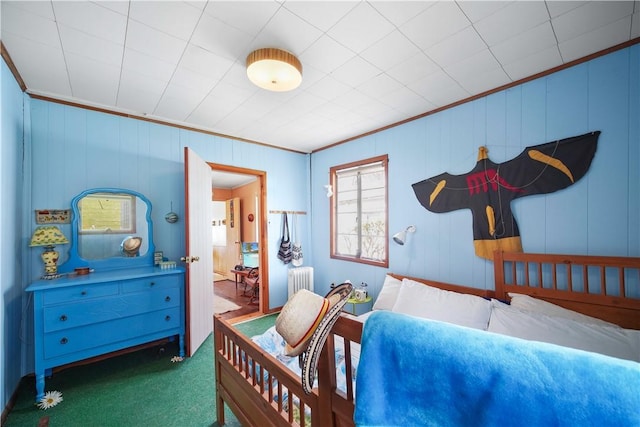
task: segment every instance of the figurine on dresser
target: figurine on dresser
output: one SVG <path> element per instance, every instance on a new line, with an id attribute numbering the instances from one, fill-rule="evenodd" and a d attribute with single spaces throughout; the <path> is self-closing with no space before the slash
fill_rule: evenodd
<path id="1" fill-rule="evenodd" d="M 48 264 L 43 278 L 30 284 L 25 291 L 33 293 L 36 402 L 45 395 L 45 376 L 51 376 L 52 368 L 166 338 L 179 340 L 180 357 L 184 357 L 185 315 L 185 293 L 184 268 L 165 269 L 154 265 L 153 225 L 151 218 L 151 202 L 143 195 L 135 191 L 113 188 L 98 188 L 84 191 L 72 200 L 71 244 L 67 261 L 56 268 L 55 277 L 51 276 L 52 268 Z M 46 246 L 42 244 L 33 244 L 29 246 Z"/>

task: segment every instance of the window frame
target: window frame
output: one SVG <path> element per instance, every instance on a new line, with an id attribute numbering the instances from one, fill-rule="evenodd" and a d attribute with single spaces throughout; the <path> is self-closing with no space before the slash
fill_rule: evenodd
<path id="1" fill-rule="evenodd" d="M 389 191 L 388 186 L 388 154 L 378 156 L 335 166 L 331 167 L 329 173 L 329 180 L 333 194 L 330 197 L 330 258 L 370 265 L 388 268 L 389 264 L 389 234 L 388 195 Z M 339 192 L 337 176 L 340 171 L 361 167 L 369 166 L 376 163 L 380 163 L 384 170 L 384 248 L 384 255 L 383 259 L 379 260 L 370 259 L 347 255 L 337 253 L 337 232 L 338 228 L 337 223 L 337 196 Z"/>

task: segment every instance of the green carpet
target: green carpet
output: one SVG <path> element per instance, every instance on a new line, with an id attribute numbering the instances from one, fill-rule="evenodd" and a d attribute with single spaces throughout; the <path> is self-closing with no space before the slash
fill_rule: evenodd
<path id="1" fill-rule="evenodd" d="M 178 354 L 177 344 L 169 343 L 82 366 L 73 367 L 56 373 L 46 380 L 46 391 L 59 390 L 63 395 L 63 401 L 56 406 L 47 410 L 41 410 L 34 403 L 35 393 L 34 376 L 24 377 L 19 387 L 17 401 L 6 421 L 5 427 L 23 426 L 36 427 L 41 417 L 49 417 L 49 427 L 130 427 L 149 426 L 204 427 L 219 426 L 215 420 L 215 385 L 213 363 L 213 343 L 211 335 L 194 356 L 177 363 L 171 362 L 171 358 Z M 276 315 L 270 315 L 236 325 L 242 334 L 252 336 L 261 333 L 274 323 Z M 225 407 L 226 426 L 236 427 L 241 426 L 229 409 Z"/>

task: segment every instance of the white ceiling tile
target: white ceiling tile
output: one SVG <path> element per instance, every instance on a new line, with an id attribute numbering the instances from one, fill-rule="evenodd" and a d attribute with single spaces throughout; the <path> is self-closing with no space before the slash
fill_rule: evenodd
<path id="1" fill-rule="evenodd" d="M 490 47 L 505 40 L 521 32 L 533 28 L 550 19 L 546 7 L 545 2 L 537 1 L 516 1 L 475 23 L 474 26 L 480 35 Z"/>
<path id="2" fill-rule="evenodd" d="M 52 20 L 36 14 L 32 13 L 28 10 L 20 8 L 13 2 L 8 3 L 2 2 L 1 7 L 2 7 L 1 22 L 3 39 L 5 34 L 10 33 L 41 44 L 48 45 L 54 48 L 61 49 L 57 29 L 56 23 Z"/>
<path id="3" fill-rule="evenodd" d="M 385 72 L 402 84 L 407 85 L 428 75 L 432 74 L 442 69 L 424 54 L 418 54 L 405 61 L 400 63 Z"/>
<path id="4" fill-rule="evenodd" d="M 252 49 L 256 49 L 268 47 L 274 47 L 286 50 L 297 56 L 306 49 L 322 35 L 322 32 L 309 24 L 285 8 L 281 8 L 277 12 L 250 44 Z"/>
<path id="5" fill-rule="evenodd" d="M 556 67 L 562 65 L 562 59 L 556 45 L 554 45 L 542 51 L 531 54 L 528 56 L 513 62 L 505 63 L 502 66 L 509 76 L 514 81 L 529 77 L 545 70 L 551 69 Z"/>
<path id="6" fill-rule="evenodd" d="M 555 47 L 556 41 L 550 22 L 547 21 L 540 25 L 495 45 L 490 49 L 498 60 L 502 63 L 513 63 L 538 52 L 546 50 L 551 47 Z"/>
<path id="7" fill-rule="evenodd" d="M 325 32 L 335 25 L 345 15 L 359 3 L 354 1 L 334 1 L 330 2 L 316 1 L 285 1 L 284 7 L 322 31 Z"/>
<path id="8" fill-rule="evenodd" d="M 322 98 L 326 100 L 330 100 L 334 99 L 352 88 L 343 83 L 337 80 L 330 75 L 326 75 L 326 76 L 308 88 L 306 91 L 317 96 Z"/>
<path id="9" fill-rule="evenodd" d="M 48 20 L 54 21 L 55 19 L 53 12 L 51 1 L 36 0 L 28 1 L 12 1 L 2 0 L 2 14 L 6 13 L 10 9 L 14 8 L 18 8 L 28 13 L 37 15 Z"/>
<path id="10" fill-rule="evenodd" d="M 386 74 L 382 73 L 368 80 L 357 86 L 358 91 L 362 92 L 373 98 L 379 98 L 392 91 L 400 89 L 403 85 L 393 78 Z"/>
<path id="11" fill-rule="evenodd" d="M 350 110 L 359 109 L 361 106 L 369 104 L 372 100 L 372 98 L 366 94 L 358 90 L 354 89 L 346 92 L 332 100 L 332 104 L 339 105 L 344 108 Z"/>
<path id="12" fill-rule="evenodd" d="M 130 1 L 130 7 L 129 18 L 144 24 L 150 27 L 168 34 L 183 40 L 189 40 L 192 34 L 194 28 L 200 17 L 202 10 L 181 1 Z"/>
<path id="13" fill-rule="evenodd" d="M 501 67 L 495 67 L 491 69 L 479 71 L 473 75 L 464 80 L 464 86 L 461 85 L 466 91 L 473 95 L 476 95 L 511 83 L 511 79 L 509 77 Z"/>
<path id="14" fill-rule="evenodd" d="M 124 44 L 125 35 L 127 30 L 127 18 L 121 14 L 107 8 L 101 6 L 95 3 L 74 1 L 55 1 L 53 4 L 56 20 L 60 23 L 64 24 L 81 31 L 120 44 Z"/>
<path id="15" fill-rule="evenodd" d="M 381 73 L 381 71 L 377 68 L 358 56 L 356 56 L 336 69 L 332 74 L 333 77 L 339 81 L 351 87 L 355 87 Z"/>
<path id="16" fill-rule="evenodd" d="M 546 3 L 551 19 L 555 18 L 560 15 L 564 14 L 574 9 L 582 6 L 588 2 L 586 1 L 581 1 L 569 0 L 567 1 L 564 0 L 560 1 L 547 1 Z"/>
<path id="17" fill-rule="evenodd" d="M 134 71 L 123 68 L 121 75 L 121 79 L 118 93 L 117 104 L 120 107 L 135 111 L 141 114 L 150 114 L 154 111 L 163 91 L 167 85 L 166 81 L 153 78 L 146 74 L 141 74 Z"/>
<path id="18" fill-rule="evenodd" d="M 105 0 L 93 1 L 91 2 L 100 6 L 111 10 L 124 16 L 128 16 L 130 1 L 126 0 L 117 1 L 109 0 Z"/>
<path id="19" fill-rule="evenodd" d="M 397 29 L 368 48 L 361 52 L 360 56 L 377 67 L 382 70 L 386 70 L 403 61 L 419 53 L 418 47 L 409 40 L 401 33 Z"/>
<path id="20" fill-rule="evenodd" d="M 393 24 L 398 27 L 402 25 L 436 3 L 436 1 L 403 1 L 400 6 L 398 1 L 381 1 L 377 0 L 371 3 L 371 6 L 384 16 L 388 20 Z"/>
<path id="21" fill-rule="evenodd" d="M 137 22 L 133 21 L 129 21 L 126 40 L 126 47 L 156 58 L 162 59 L 164 62 L 168 62 L 174 65 L 178 63 L 187 45 L 186 41 L 177 38 Z"/>
<path id="22" fill-rule="evenodd" d="M 105 105 L 114 105 L 116 101 L 120 77 L 120 65 L 115 65 L 107 64 L 101 61 L 71 53 L 66 54 L 66 60 L 70 78 L 73 96 L 77 98 L 85 99 L 94 103 Z"/>
<path id="23" fill-rule="evenodd" d="M 246 33 L 254 36 L 258 34 L 281 6 L 279 1 L 269 0 L 263 0 L 259 1 L 208 1 L 204 10 L 205 14 Z"/>
<path id="24" fill-rule="evenodd" d="M 67 98 L 72 95 L 65 62 L 62 51 L 58 49 L 54 49 L 49 46 L 11 34 L 3 34 L 2 40 L 4 44 L 11 47 L 11 49 L 7 49 L 15 66 L 21 71 L 21 76 L 28 89 L 33 92 L 52 94 L 59 94 Z"/>
<path id="25" fill-rule="evenodd" d="M 487 49 L 486 45 L 478 35 L 473 27 L 468 27 L 455 34 L 443 41 L 424 51 L 435 63 L 442 67 L 446 67 L 459 62 L 477 53 Z"/>
<path id="26" fill-rule="evenodd" d="M 394 26 L 385 19 L 374 9 L 368 3 L 362 2 L 352 9 L 349 13 L 327 32 L 328 35 L 337 40 L 339 39 L 342 44 L 353 51 L 359 53 L 394 30 Z"/>
<path id="27" fill-rule="evenodd" d="M 400 30 L 419 47 L 424 50 L 442 41 L 472 24 L 462 12 L 455 2 L 444 2 L 438 2 L 401 26 Z"/>
<path id="28" fill-rule="evenodd" d="M 184 68 L 214 80 L 219 80 L 226 74 L 233 65 L 233 61 L 227 57 L 223 57 L 215 54 L 207 50 L 193 44 L 189 44 L 184 53 L 179 64 L 181 68 Z"/>
<path id="29" fill-rule="evenodd" d="M 421 96 L 408 88 L 402 87 L 395 91 L 389 92 L 378 100 L 398 111 L 401 111 L 405 114 L 409 114 L 412 116 L 417 114 L 416 109 L 420 112 L 424 112 L 427 111 L 430 104 Z"/>
<path id="30" fill-rule="evenodd" d="M 205 13 L 202 16 L 191 39 L 191 43 L 201 47 L 217 55 L 234 60 L 238 57 L 239 52 L 244 52 L 253 38 L 248 33 L 244 32 L 210 16 Z"/>
<path id="31" fill-rule="evenodd" d="M 188 121 L 193 124 L 198 125 L 215 130 L 215 124 L 222 119 L 229 113 L 229 109 L 225 106 L 225 102 L 216 94 L 209 94 L 196 108 L 188 117 Z"/>
<path id="32" fill-rule="evenodd" d="M 96 37 L 67 26 L 60 23 L 59 28 L 60 38 L 63 46 L 66 52 L 86 57 L 102 63 L 120 66 L 122 63 L 124 46 L 105 39 Z"/>
<path id="33" fill-rule="evenodd" d="M 559 43 L 574 39 L 578 36 L 619 20 L 633 12 L 634 2 L 626 1 L 594 1 L 592 2 L 587 2 L 582 6 L 574 9 L 552 20 L 552 23 Z"/>
<path id="34" fill-rule="evenodd" d="M 132 71 L 138 74 L 143 75 L 166 82 L 170 80 L 176 67 L 174 65 L 136 51 L 128 48 L 125 51 L 122 66 L 123 70 Z"/>
<path id="35" fill-rule="evenodd" d="M 431 103 L 439 106 L 449 104 L 453 98 L 463 99 L 471 95 L 459 86 L 458 83 L 449 76 L 443 71 L 439 71 L 414 82 L 407 87 Z"/>
<path id="36" fill-rule="evenodd" d="M 339 44 L 334 40 L 327 36 L 322 36 L 308 48 L 299 56 L 303 66 L 303 71 L 306 64 L 326 73 L 330 73 L 346 62 L 352 57 L 352 53 L 345 47 Z"/>
<path id="37" fill-rule="evenodd" d="M 632 21 L 631 38 L 635 38 L 640 37 L 640 2 L 636 1 L 637 5 L 635 9 L 637 11 L 633 14 L 632 18 Z"/>
<path id="38" fill-rule="evenodd" d="M 455 80 L 464 88 L 473 93 L 467 85 L 466 82 L 473 82 L 478 79 L 478 75 L 495 69 L 499 69 L 500 65 L 488 49 L 470 56 L 459 62 L 445 68 L 444 71 Z"/>
<path id="39" fill-rule="evenodd" d="M 617 21 L 559 44 L 559 48 L 564 62 L 568 62 L 580 58 L 589 54 L 621 43 L 629 39 L 631 23 L 631 17 L 629 16 Z"/>
<path id="40" fill-rule="evenodd" d="M 179 66 L 175 71 L 171 79 L 170 84 L 176 86 L 183 87 L 191 91 L 200 91 L 202 99 L 220 80 L 200 74 Z"/>
<path id="41" fill-rule="evenodd" d="M 458 5 L 473 24 L 486 17 L 495 13 L 499 10 L 510 5 L 513 2 L 500 0 L 498 1 L 457 1 Z"/>

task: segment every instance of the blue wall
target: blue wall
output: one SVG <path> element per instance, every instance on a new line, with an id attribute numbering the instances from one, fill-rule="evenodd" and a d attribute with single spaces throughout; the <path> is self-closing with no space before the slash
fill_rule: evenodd
<path id="1" fill-rule="evenodd" d="M 314 257 L 316 288 L 319 293 L 326 292 L 330 283 L 350 279 L 353 283 L 367 282 L 371 293 L 376 296 L 387 271 L 481 288 L 493 289 L 493 263 L 474 255 L 471 212 L 466 210 L 440 214 L 429 212 L 420 205 L 413 192 L 411 184 L 444 172 L 462 174 L 474 168 L 479 145 L 488 146 L 490 159 L 498 163 L 516 157 L 525 147 L 598 130 L 602 131 L 597 151 L 590 170 L 584 178 L 566 189 L 544 196 L 531 196 L 513 201 L 512 208 L 519 226 L 525 252 L 559 253 L 640 256 L 640 44 L 588 62 L 409 123 L 313 154 L 311 171 Z M 329 167 L 386 153 L 389 155 L 389 233 L 393 234 L 412 224 L 418 228 L 404 247 L 390 242 L 390 266 L 389 270 L 329 258 L 329 204 L 322 187 L 328 182 Z"/>
<path id="2" fill-rule="evenodd" d="M 0 298 L 2 298 L 2 309 L 0 313 L 0 338 L 2 342 L 2 350 L 0 354 L 0 392 L 2 407 L 4 408 L 18 384 L 21 377 L 24 333 L 21 326 L 23 309 L 24 288 L 22 254 L 27 243 L 24 235 L 26 227 L 23 209 L 23 185 L 26 181 L 23 160 L 24 140 L 28 139 L 28 117 L 29 99 L 22 92 L 4 61 L 0 61 L 0 207 L 0 259 Z"/>
<path id="3" fill-rule="evenodd" d="M 169 225 L 163 218 L 171 208 L 184 218 L 183 147 L 188 146 L 206 161 L 267 171 L 267 209 L 305 211 L 309 214 L 299 217 L 298 230 L 303 245 L 305 264 L 315 266 L 316 291 L 326 293 L 330 283 L 349 279 L 356 283 L 366 281 L 375 297 L 387 271 L 484 288 L 493 288 L 493 263 L 474 256 L 470 213 L 466 210 L 436 215 L 419 206 L 410 184 L 443 172 L 465 173 L 475 165 L 479 145 L 486 145 L 493 162 L 509 160 L 527 146 L 597 130 L 602 131 L 596 156 L 588 174 L 575 185 L 554 194 L 518 199 L 512 206 L 520 227 L 525 252 L 570 253 L 640 256 L 640 44 L 554 74 L 330 149 L 306 155 L 34 99 L 22 94 L 2 63 L 2 137 L 0 187 L 0 225 L 3 303 L 2 393 L 4 403 L 16 387 L 20 340 L 28 344 L 22 347 L 22 375 L 33 371 L 30 316 L 25 316 L 24 327 L 20 329 L 22 313 L 32 313 L 22 289 L 42 273 L 38 251 L 28 248 L 27 242 L 35 226 L 33 209 L 68 208 L 73 196 L 90 187 L 125 187 L 144 193 L 154 204 L 155 246 L 173 260 L 184 254 L 184 221 Z M 390 269 L 386 269 L 329 259 L 329 206 L 324 189 L 331 166 L 387 153 L 389 157 L 389 229 L 392 234 L 412 224 L 418 228 L 405 246 L 390 244 Z M 285 303 L 287 268 L 276 258 L 280 229 L 280 214 L 269 214 L 268 235 L 271 308 Z"/>

